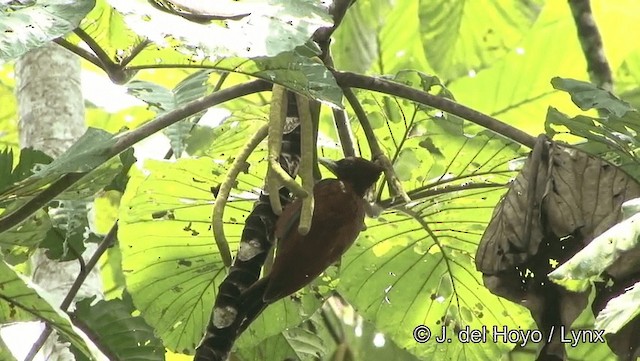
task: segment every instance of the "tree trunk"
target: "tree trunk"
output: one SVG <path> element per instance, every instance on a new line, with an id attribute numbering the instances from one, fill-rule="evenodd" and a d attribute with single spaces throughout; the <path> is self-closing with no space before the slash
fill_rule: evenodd
<path id="1" fill-rule="evenodd" d="M 28 52 L 17 61 L 16 68 L 17 84 L 16 88 L 19 111 L 19 127 L 21 148 L 31 147 L 42 151 L 55 158 L 61 154 L 85 132 L 84 107 L 80 77 L 80 62 L 78 57 L 54 43 Z M 31 259 L 33 280 L 55 297 L 56 301 L 59 305 L 80 272 L 79 261 L 59 262 L 50 260 L 39 249 Z M 50 337 L 42 351 L 46 360 L 75 360 L 67 347 L 55 342 L 58 337 Z M 102 287 L 98 270 L 93 269 L 75 299 L 95 295 L 102 299 Z M 95 244 L 87 244 L 87 248 L 83 255 L 86 261 L 96 249 Z"/>

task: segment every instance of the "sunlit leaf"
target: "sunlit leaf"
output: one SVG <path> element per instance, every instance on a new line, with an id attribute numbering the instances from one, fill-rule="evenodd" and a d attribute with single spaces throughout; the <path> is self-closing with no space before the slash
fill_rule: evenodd
<path id="1" fill-rule="evenodd" d="M 424 47 L 424 51 L 430 63 L 439 75 L 448 79 L 467 74 L 471 70 L 478 70 L 492 65 L 494 61 L 500 58 L 516 46 L 535 19 L 539 10 L 530 4 L 509 0 L 453 1 L 439 0 L 420 2 L 419 16 Z"/>
<path id="2" fill-rule="evenodd" d="M 62 36 L 76 28 L 85 15 L 96 5 L 94 0 L 71 1 L 55 0 L 40 0 L 26 3 L 16 2 L 0 4 L 0 59 L 7 60 L 17 57 L 31 49 L 38 47 L 58 37 Z"/>
<path id="3" fill-rule="evenodd" d="M 598 236 L 569 260 L 549 274 L 549 278 L 553 281 L 563 286 L 571 291 L 578 292 L 585 291 L 592 282 L 599 279 L 600 275 L 626 252 L 630 251 L 638 247 L 638 239 L 640 239 L 640 213 L 630 217 L 615 225 Z"/>
<path id="4" fill-rule="evenodd" d="M 640 314 L 640 283 L 637 283 L 622 294 L 610 300 L 602 311 L 598 315 L 595 322 L 595 329 L 605 330 L 606 333 L 615 333 Z"/>
<path id="5" fill-rule="evenodd" d="M 136 69 L 161 66 L 166 67 L 195 66 L 241 73 L 278 83 L 303 94 L 339 106 L 341 102 L 341 90 L 336 84 L 332 74 L 322 63 L 310 59 L 309 51 L 318 53 L 318 49 L 312 50 L 306 43 L 318 27 L 328 25 L 326 9 L 314 1 L 275 2 L 252 8 L 252 14 L 239 21 L 231 21 L 225 25 L 214 23 L 204 25 L 192 22 L 177 16 L 165 13 L 142 1 L 127 1 L 111 0 L 112 4 L 125 16 L 128 26 L 136 30 L 138 34 L 153 41 L 156 45 L 148 45 L 128 63 L 128 69 Z M 112 49 L 109 42 L 105 45 L 114 57 L 122 58 L 142 41 L 134 37 L 125 46 L 119 38 L 119 45 Z M 106 33 L 95 28 L 91 21 L 82 25 L 87 28 L 90 35 L 101 44 Z M 114 16 L 109 9 L 105 7 L 93 17 L 107 17 L 122 25 L 122 18 Z M 72 36 L 73 43 L 80 40 Z M 108 21 L 99 18 L 98 22 Z"/>
<path id="6" fill-rule="evenodd" d="M 567 97 L 553 88 L 550 83 L 551 78 L 558 76 L 580 79 L 588 79 L 587 68 L 577 36 L 558 36 L 558 34 L 574 34 L 575 26 L 568 3 L 562 2 L 547 1 L 533 25 L 523 38 L 517 48 L 495 62 L 488 68 L 470 73 L 470 76 L 459 78 L 451 82 L 448 87 L 456 96 L 457 101 L 484 113 L 496 116 L 501 120 L 534 135 L 541 133 L 544 129 L 541 122 L 545 115 L 548 106 L 554 106 L 563 111 L 576 108 Z M 479 22 L 483 17 L 478 17 Z"/>
<path id="7" fill-rule="evenodd" d="M 317 2 L 309 0 L 300 1 L 284 0 L 273 0 L 251 6 L 250 15 L 239 20 L 204 24 L 195 23 L 178 16 L 168 14 L 152 6 L 145 1 L 133 1 L 109 0 L 113 7 L 124 14 L 126 23 L 139 34 L 162 46 L 169 45 L 184 47 L 184 51 L 194 53 L 196 49 L 214 58 L 239 56 L 240 57 L 274 56 L 285 51 L 290 51 L 306 42 L 318 27 L 331 25 L 327 9 Z"/>

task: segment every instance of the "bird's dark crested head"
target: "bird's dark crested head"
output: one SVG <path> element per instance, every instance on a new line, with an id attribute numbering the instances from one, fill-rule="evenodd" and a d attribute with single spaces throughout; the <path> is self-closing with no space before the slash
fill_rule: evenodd
<path id="1" fill-rule="evenodd" d="M 367 190 L 374 185 L 382 173 L 383 169 L 380 165 L 375 162 L 370 161 L 363 158 L 355 157 L 348 157 L 337 161 L 337 162 L 325 159 L 320 159 L 320 163 L 329 169 L 341 181 L 350 183 L 356 193 L 363 197 Z"/>

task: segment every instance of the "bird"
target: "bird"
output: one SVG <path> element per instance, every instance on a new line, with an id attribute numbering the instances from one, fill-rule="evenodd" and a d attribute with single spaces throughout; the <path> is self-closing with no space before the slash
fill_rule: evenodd
<path id="1" fill-rule="evenodd" d="M 303 199 L 296 199 L 284 208 L 276 223 L 274 233 L 277 244 L 276 255 L 270 272 L 241 293 L 239 299 L 239 312 L 245 316 L 238 330 L 239 336 L 257 316 L 270 304 L 296 292 L 306 286 L 340 258 L 353 243 L 364 226 L 365 204 L 364 196 L 377 181 L 384 169 L 376 162 L 357 157 L 347 157 L 336 162 L 328 159 L 319 159 L 320 163 L 330 170 L 337 177 L 320 180 L 313 188 L 314 200 L 314 210 L 309 232 L 303 236 L 297 231 Z"/>

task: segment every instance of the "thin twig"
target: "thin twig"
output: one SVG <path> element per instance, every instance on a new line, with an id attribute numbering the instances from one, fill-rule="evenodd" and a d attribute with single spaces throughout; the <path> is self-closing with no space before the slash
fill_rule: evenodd
<path id="1" fill-rule="evenodd" d="M 151 43 L 151 41 L 147 39 L 143 39 L 140 43 L 135 46 L 129 54 L 120 61 L 119 65 L 121 69 L 124 69 L 138 54 L 143 51 L 145 47 Z"/>
<path id="2" fill-rule="evenodd" d="M 93 64 L 98 67 L 102 69 L 102 62 L 92 53 L 84 49 L 74 45 L 65 39 L 63 38 L 57 38 L 52 40 L 59 45 Z"/>
<path id="3" fill-rule="evenodd" d="M 86 264 L 83 271 L 82 268 L 60 306 L 61 310 L 67 311 L 90 272 L 97 264 L 102 255 L 113 245 L 117 235 L 118 223 L 116 222 L 105 236 L 98 246 L 95 252 Z M 23 361 L 32 361 L 45 343 L 52 332 L 51 326 L 47 325 L 42 333 L 33 345 L 29 352 Z"/>
<path id="4" fill-rule="evenodd" d="M 110 57 L 90 35 L 80 28 L 75 28 L 74 32 L 79 38 L 87 44 L 87 45 L 94 53 L 104 66 L 110 68 L 117 64 L 111 61 Z"/>
<path id="5" fill-rule="evenodd" d="M 344 157 L 356 156 L 355 146 L 353 140 L 353 135 L 347 115 L 346 110 L 333 108 L 332 110 L 337 132 L 343 151 Z M 322 48 L 324 56 L 322 60 L 326 67 L 333 70 L 334 64 L 330 51 L 330 47 L 326 43 L 326 49 Z"/>
<path id="6" fill-rule="evenodd" d="M 352 131 L 345 111 L 341 109 L 335 109 L 334 107 L 333 111 L 334 121 L 336 126 L 337 132 L 342 149 L 345 157 L 351 157 L 356 156 L 356 152 L 355 147 L 353 140 Z"/>
<path id="7" fill-rule="evenodd" d="M 124 84 L 129 80 L 130 74 L 134 74 L 137 70 L 126 70 L 120 65 L 115 63 L 110 57 L 93 38 L 82 29 L 77 27 L 74 32 L 81 40 L 85 42 L 90 49 L 94 52 L 101 64 L 101 67 L 107 74 L 112 81 L 117 84 Z"/>
<path id="8" fill-rule="evenodd" d="M 384 170 L 385 177 L 390 187 L 392 195 L 399 196 L 407 203 L 411 201 L 411 199 L 403 189 L 400 181 L 397 176 L 389 159 L 381 149 L 365 112 L 352 90 L 345 87 L 343 91 L 347 100 L 353 109 L 362 127 L 370 147 L 373 159 L 377 159 L 380 163 Z"/>

